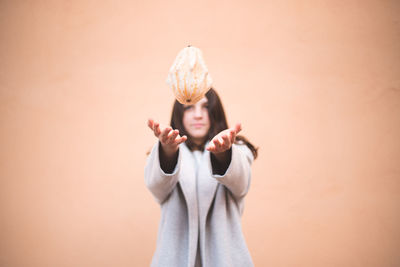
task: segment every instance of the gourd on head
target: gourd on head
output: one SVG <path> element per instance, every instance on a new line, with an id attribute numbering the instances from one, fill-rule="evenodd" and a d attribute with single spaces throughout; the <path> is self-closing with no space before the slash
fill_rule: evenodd
<path id="1" fill-rule="evenodd" d="M 170 69 L 166 82 L 172 89 L 176 99 L 182 104 L 190 105 L 194 104 L 203 98 L 212 85 L 212 79 L 205 64 L 201 50 L 198 48 L 190 45 L 180 51 L 177 56 Z"/>

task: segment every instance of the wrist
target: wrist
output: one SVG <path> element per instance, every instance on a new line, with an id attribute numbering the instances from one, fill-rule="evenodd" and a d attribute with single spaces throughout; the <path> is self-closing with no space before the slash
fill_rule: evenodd
<path id="1" fill-rule="evenodd" d="M 171 147 L 167 147 L 160 142 L 159 149 L 159 154 L 160 166 L 162 170 L 166 173 L 171 174 L 176 166 L 179 153 L 178 147 L 177 146 L 175 151 L 175 149 L 171 149 Z"/>
<path id="2" fill-rule="evenodd" d="M 160 142 L 162 150 L 162 152 L 163 152 L 165 156 L 170 157 L 174 155 L 175 155 L 178 150 L 179 146 L 172 146 L 163 144 Z"/>
<path id="3" fill-rule="evenodd" d="M 229 166 L 231 161 L 231 148 L 223 152 L 217 153 L 215 153 L 211 152 L 210 155 L 211 159 L 212 173 L 215 174 L 222 175 L 225 173 Z"/>
<path id="4" fill-rule="evenodd" d="M 211 152 L 218 161 L 223 162 L 227 161 L 227 160 L 229 157 L 231 151 L 231 147 L 230 149 L 228 149 L 222 152 L 217 153 Z"/>

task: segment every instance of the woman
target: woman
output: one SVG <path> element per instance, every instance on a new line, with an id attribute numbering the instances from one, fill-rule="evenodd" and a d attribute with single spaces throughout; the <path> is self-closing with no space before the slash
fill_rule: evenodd
<path id="1" fill-rule="evenodd" d="M 188 267 L 196 266 L 213 267 L 236 266 L 241 267 L 254 266 L 242 233 L 240 220 L 243 210 L 244 198 L 249 189 L 251 176 L 251 164 L 257 156 L 257 150 L 245 137 L 236 135 L 241 131 L 241 125 L 237 124 L 232 128 L 228 128 L 224 111 L 220 99 L 212 87 L 204 97 L 194 105 L 183 105 L 176 101 L 173 108 L 171 126 L 162 126 L 151 119 L 148 120 L 148 126 L 159 140 L 153 147 L 147 159 L 145 170 L 145 183 L 161 207 L 161 219 L 159 227 L 156 250 L 150 266 L 177 267 L 183 266 Z"/>

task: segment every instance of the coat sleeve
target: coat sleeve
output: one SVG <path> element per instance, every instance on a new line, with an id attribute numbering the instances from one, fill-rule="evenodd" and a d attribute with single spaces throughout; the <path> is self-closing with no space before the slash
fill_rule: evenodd
<path id="1" fill-rule="evenodd" d="M 211 157 L 209 157 L 209 166 L 212 176 L 219 182 L 227 187 L 236 198 L 240 198 L 245 196 L 249 189 L 251 178 L 251 167 L 254 157 L 250 149 L 244 144 L 233 144 L 231 148 L 232 150 L 231 161 L 226 171 L 223 175 L 213 174 L 212 170 Z"/>
<path id="2" fill-rule="evenodd" d="M 159 150 L 160 142 L 158 141 L 153 147 L 148 157 L 147 158 L 144 173 L 145 183 L 147 187 L 153 195 L 156 200 L 159 204 L 162 204 L 174 188 L 178 181 L 181 162 L 181 156 L 180 147 L 178 150 L 178 157 L 176 165 L 172 173 L 165 173 L 162 169 L 160 165 Z"/>

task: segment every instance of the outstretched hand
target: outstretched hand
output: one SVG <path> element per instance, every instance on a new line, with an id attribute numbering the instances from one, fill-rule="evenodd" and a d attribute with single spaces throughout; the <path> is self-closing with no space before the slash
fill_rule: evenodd
<path id="1" fill-rule="evenodd" d="M 149 128 L 153 131 L 154 135 L 159 139 L 161 144 L 163 148 L 167 153 L 171 153 L 175 152 L 178 148 L 179 145 L 187 140 L 187 136 L 182 136 L 182 138 L 179 134 L 179 130 L 178 129 L 172 130 L 173 129 L 169 126 L 165 126 L 161 125 L 157 122 L 156 122 L 152 119 L 148 119 L 147 123 Z"/>
<path id="2" fill-rule="evenodd" d="M 241 130 L 241 124 L 237 123 L 234 127 L 224 130 L 217 134 L 210 142 L 206 148 L 209 151 L 215 154 L 221 153 L 225 151 L 230 149 L 233 143 L 235 142 L 236 136 Z"/>

